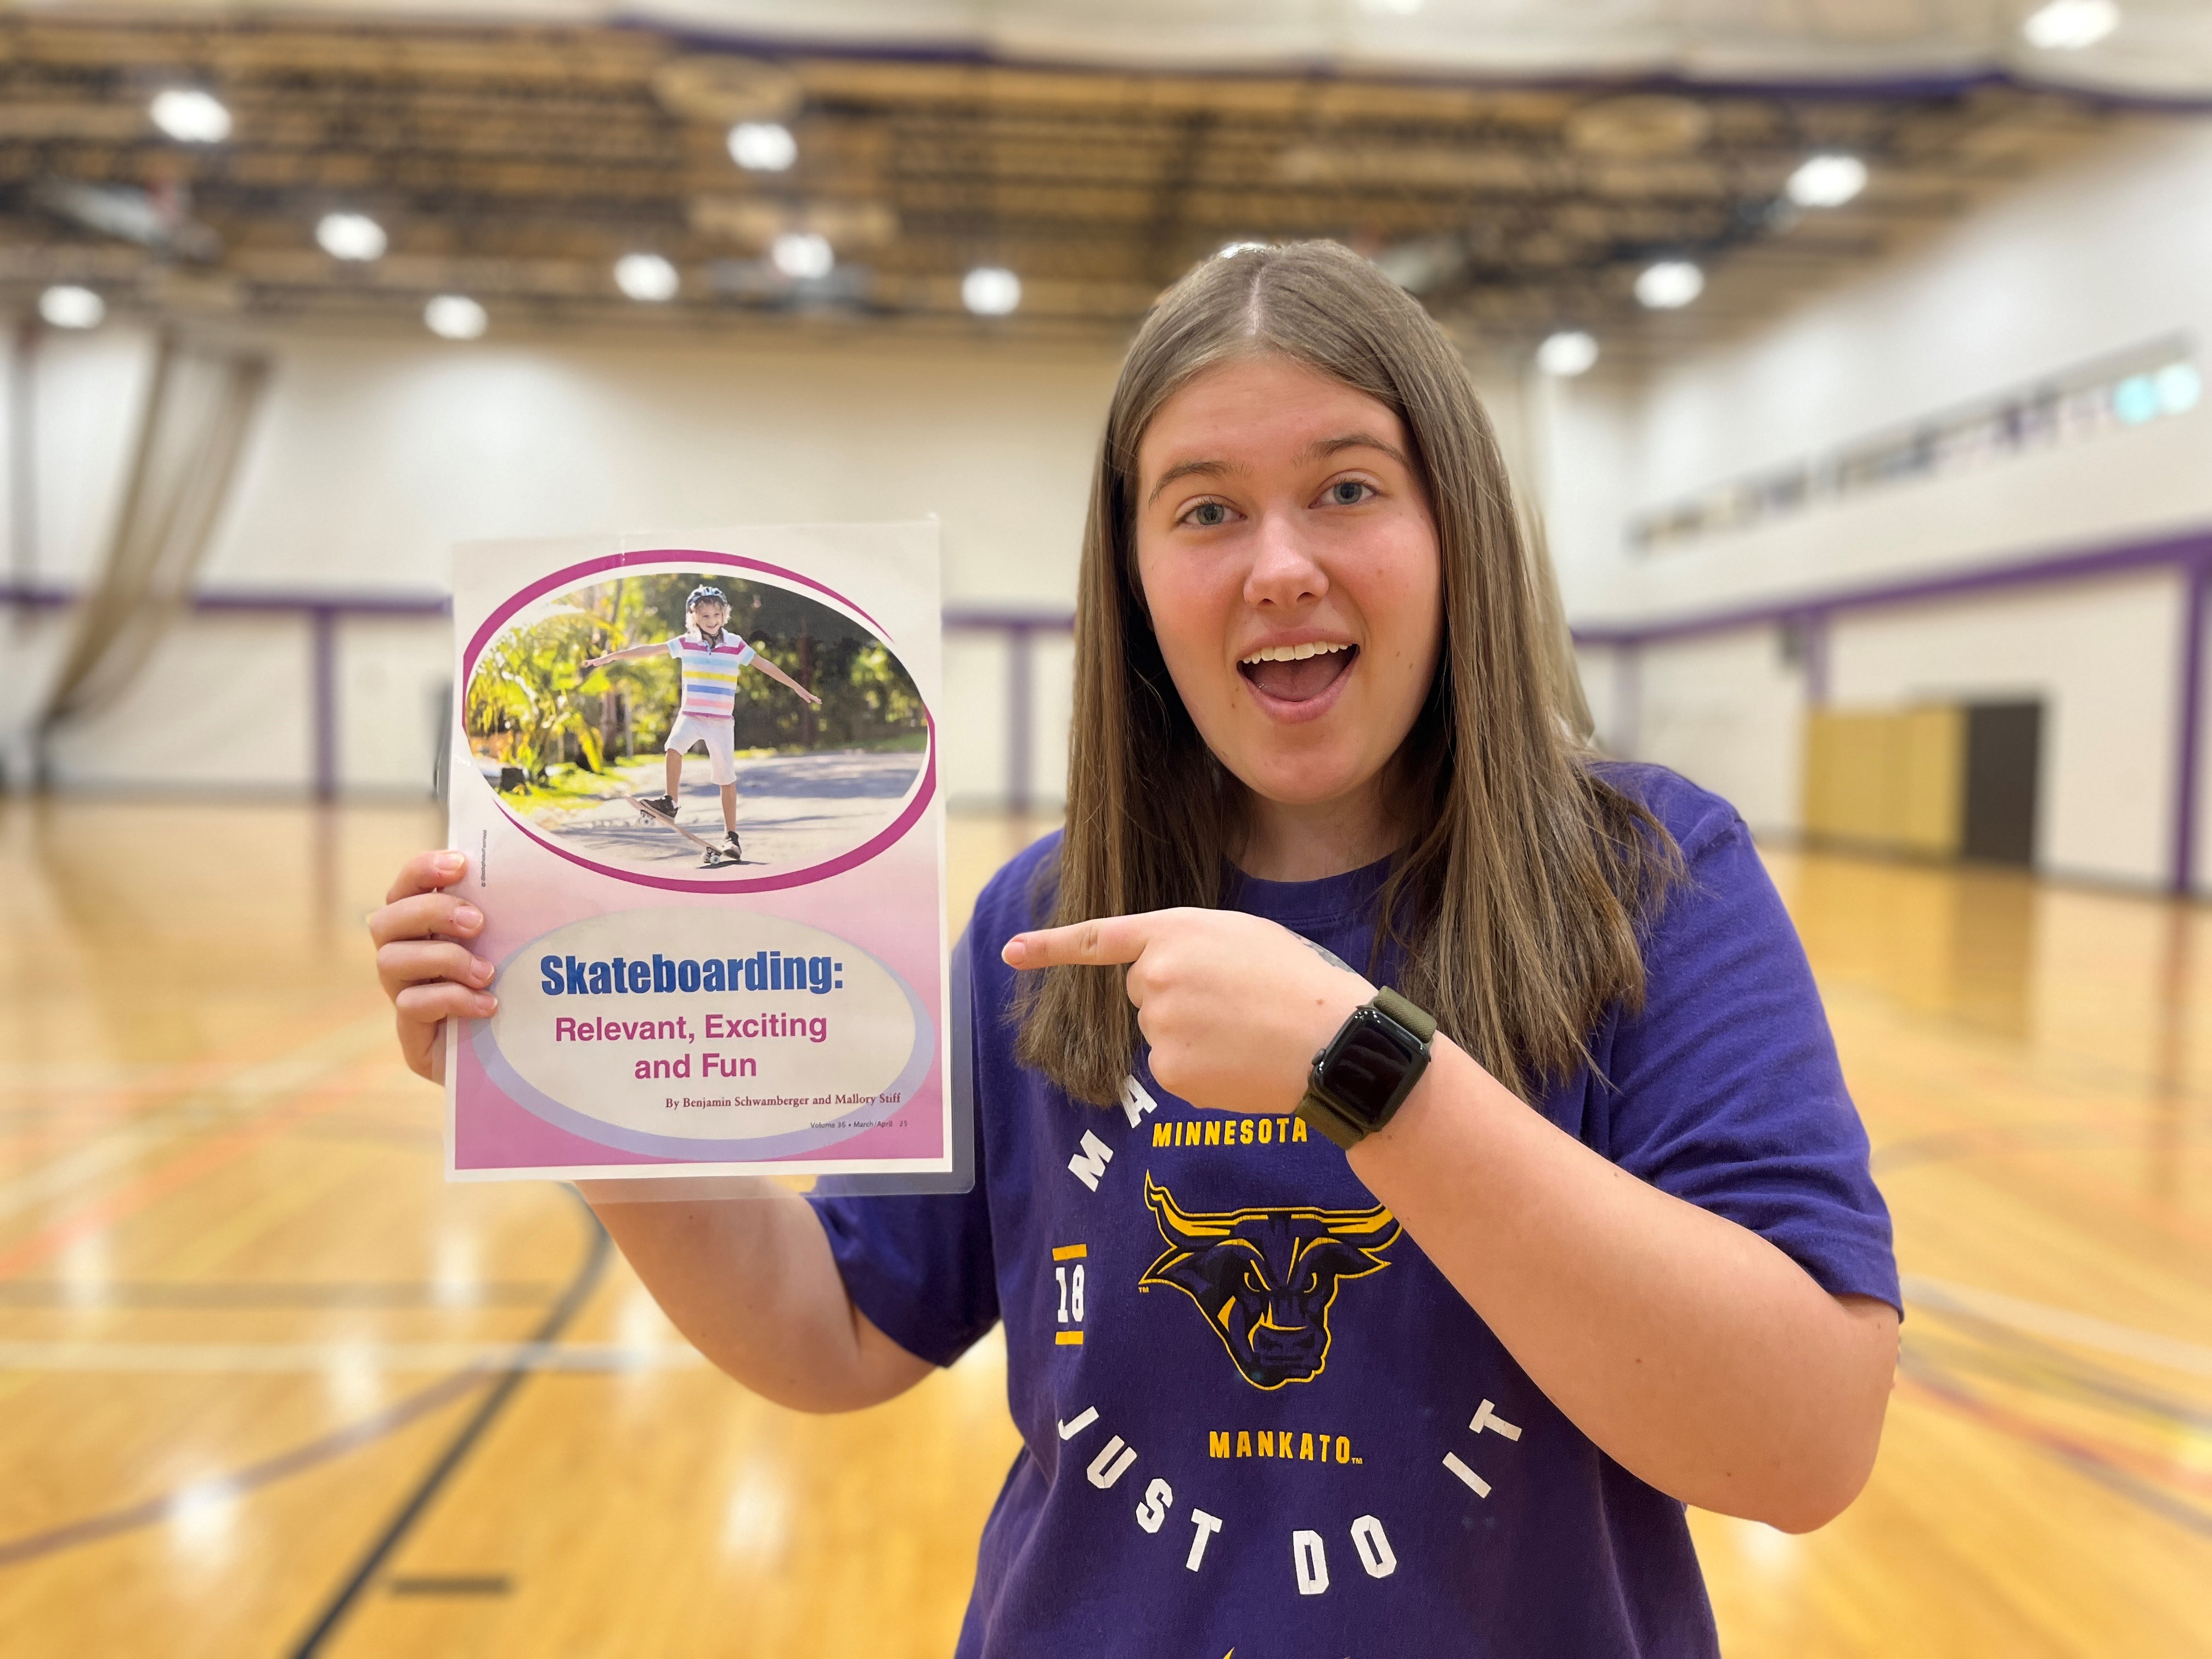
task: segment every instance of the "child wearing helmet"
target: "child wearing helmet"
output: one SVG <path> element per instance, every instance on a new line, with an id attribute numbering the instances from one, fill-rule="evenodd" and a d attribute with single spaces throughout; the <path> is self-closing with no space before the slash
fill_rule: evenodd
<path id="1" fill-rule="evenodd" d="M 718 786 L 728 854 L 734 859 L 740 846 L 736 824 L 733 718 L 738 672 L 750 665 L 789 688 L 812 707 L 822 701 L 726 628 L 729 615 L 728 599 L 718 586 L 702 584 L 686 596 L 684 635 L 662 641 L 635 646 L 587 659 L 585 667 L 665 653 L 682 665 L 682 691 L 678 715 L 666 740 L 665 793 L 641 802 L 647 809 L 674 821 L 684 757 L 696 743 L 705 743 L 713 781 Z"/>

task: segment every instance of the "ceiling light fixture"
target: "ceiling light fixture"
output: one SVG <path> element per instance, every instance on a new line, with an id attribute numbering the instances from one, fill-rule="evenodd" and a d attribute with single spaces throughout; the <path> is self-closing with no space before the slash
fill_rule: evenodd
<path id="1" fill-rule="evenodd" d="M 324 216 L 316 227 L 316 240 L 327 253 L 339 259 L 357 262 L 371 261 L 382 256 L 389 242 L 386 233 L 374 219 L 356 212 L 333 212 Z"/>
<path id="2" fill-rule="evenodd" d="M 735 163 L 749 171 L 786 172 L 796 162 L 797 149 L 794 137 L 787 128 L 779 123 L 746 121 L 732 125 L 727 135 L 727 147 Z"/>
<path id="3" fill-rule="evenodd" d="M 194 88 L 169 88 L 155 95 L 149 112 L 155 125 L 170 138 L 185 143 L 216 143 L 230 137 L 233 118 L 225 106 L 208 92 Z"/>
<path id="4" fill-rule="evenodd" d="M 483 336 L 488 328 L 488 314 L 482 305 L 470 297 L 458 295 L 441 295 L 431 299 L 425 307 L 424 321 L 432 332 L 442 338 L 457 341 L 474 340 Z"/>
<path id="5" fill-rule="evenodd" d="M 90 289 L 73 284 L 59 284 L 46 289 L 39 299 L 39 313 L 43 320 L 58 329 L 84 330 L 98 326 L 104 319 L 107 309 L 100 295 Z"/>
<path id="6" fill-rule="evenodd" d="M 1789 200 L 1803 208 L 1831 208 L 1843 205 L 1862 193 L 1869 174 L 1863 161 L 1849 154 L 1822 154 L 1808 158 L 1789 178 L 1785 188 Z"/>
<path id="7" fill-rule="evenodd" d="M 828 276 L 835 265 L 835 254 L 827 239 L 816 232 L 788 231 L 777 235 L 771 244 L 769 258 L 775 269 L 786 276 L 796 280 L 818 280 Z"/>
<path id="8" fill-rule="evenodd" d="M 2030 45 L 2042 51 L 2080 50 L 2095 44 L 2112 33 L 2121 16 L 2115 0 L 2052 0 L 2025 19 L 2021 31 Z"/>
<path id="9" fill-rule="evenodd" d="M 962 301 L 969 313 L 981 316 L 1004 316 L 1012 313 L 1020 304 L 1022 287 L 1019 278 L 1012 270 L 1000 267 L 979 267 L 969 270 L 963 279 Z"/>
<path id="10" fill-rule="evenodd" d="M 1637 277 L 1634 288 L 1635 297 L 1645 307 L 1656 309 L 1672 309 L 1685 307 L 1698 298 L 1705 288 L 1705 274 L 1696 264 L 1684 260 L 1663 260 L 1650 265 Z"/>
<path id="11" fill-rule="evenodd" d="M 648 252 L 633 252 L 619 258 L 613 268 L 616 283 L 624 295 L 634 301 L 648 303 L 665 302 L 675 297 L 680 287 L 680 276 L 675 266 L 662 255 Z"/>
<path id="12" fill-rule="evenodd" d="M 1582 374 L 1595 364 L 1600 354 L 1598 343 L 1593 336 L 1583 331 L 1563 331 L 1552 334 L 1540 343 L 1536 355 L 1537 366 L 1544 374 L 1559 378 L 1571 378 Z"/>

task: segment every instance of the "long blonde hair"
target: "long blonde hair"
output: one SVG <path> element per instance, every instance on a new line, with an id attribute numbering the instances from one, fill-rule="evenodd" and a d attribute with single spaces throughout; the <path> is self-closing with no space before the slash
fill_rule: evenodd
<path id="1" fill-rule="evenodd" d="M 1611 1004 L 1638 1005 L 1644 987 L 1638 927 L 1680 866 L 1678 849 L 1652 815 L 1592 769 L 1586 716 L 1549 561 L 1518 518 L 1496 434 L 1449 339 L 1419 305 L 1363 258 L 1334 242 L 1309 241 L 1217 256 L 1189 272 L 1157 302 L 1126 358 L 1108 413 L 1081 553 L 1066 830 L 1056 860 L 1040 871 L 1036 905 L 1057 925 L 1176 906 L 1218 906 L 1225 897 L 1244 795 L 1201 739 L 1166 672 L 1135 569 L 1138 445 L 1164 404 L 1201 371 L 1236 358 L 1273 355 L 1296 362 L 1382 403 L 1404 423 L 1435 521 L 1442 568 L 1444 647 L 1431 694 L 1397 757 L 1395 799 L 1407 815 L 1404 837 L 1378 901 L 1373 975 L 1387 963 L 1400 989 L 1507 1086 L 1522 1093 L 1587 1059 L 1587 1039 Z M 1018 1053 L 1075 1098 L 1103 1105 L 1115 1100 L 1139 1036 L 1117 969 L 1066 965 L 1024 977 Z"/>

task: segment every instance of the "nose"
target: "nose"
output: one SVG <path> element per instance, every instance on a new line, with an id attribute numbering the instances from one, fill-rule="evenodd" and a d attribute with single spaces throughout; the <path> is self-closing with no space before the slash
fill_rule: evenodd
<path id="1" fill-rule="evenodd" d="M 1243 586 L 1243 601 L 1255 607 L 1271 607 L 1279 612 L 1295 611 L 1325 596 L 1330 586 L 1325 571 L 1310 552 L 1295 515 L 1271 512 L 1261 519 L 1255 541 L 1255 557 Z"/>

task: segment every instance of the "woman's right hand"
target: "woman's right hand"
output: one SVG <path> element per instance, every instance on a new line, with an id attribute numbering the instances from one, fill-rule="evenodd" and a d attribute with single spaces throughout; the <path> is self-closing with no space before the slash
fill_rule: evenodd
<path id="1" fill-rule="evenodd" d="M 493 976 L 494 965 L 476 956 L 465 942 L 481 933 L 485 920 L 475 905 L 444 891 L 465 873 L 466 858 L 458 851 L 422 852 L 405 863 L 388 893 L 386 905 L 369 915 L 367 927 L 375 945 L 380 982 L 395 1006 L 398 1041 L 406 1063 L 417 1075 L 442 1083 L 445 1058 L 440 1036 L 447 1018 L 488 1018 L 496 1008 L 496 999 L 483 988 Z"/>

